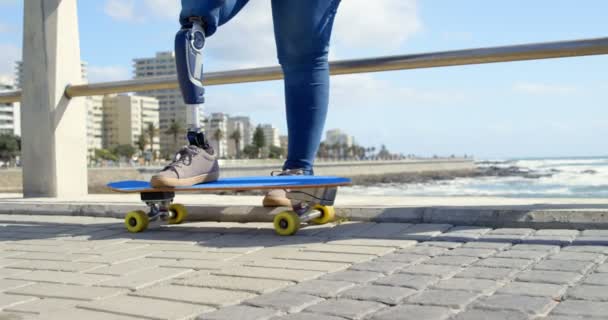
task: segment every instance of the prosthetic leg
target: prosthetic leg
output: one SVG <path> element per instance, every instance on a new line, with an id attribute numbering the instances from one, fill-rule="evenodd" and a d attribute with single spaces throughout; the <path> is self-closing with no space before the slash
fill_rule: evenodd
<path id="1" fill-rule="evenodd" d="M 203 85 L 203 55 L 202 51 L 204 47 L 206 38 L 204 30 L 204 21 L 199 17 L 192 17 L 188 20 L 192 23 L 185 26 L 176 34 L 175 43 L 175 51 L 176 65 L 178 80 L 181 91 L 187 110 L 187 119 L 188 133 L 187 135 L 189 143 L 204 148 L 208 146 L 201 127 L 200 126 L 200 111 L 205 100 L 204 95 L 205 91 Z"/>

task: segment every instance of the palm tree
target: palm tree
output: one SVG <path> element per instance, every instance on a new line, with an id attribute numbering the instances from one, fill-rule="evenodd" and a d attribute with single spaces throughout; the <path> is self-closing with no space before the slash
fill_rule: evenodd
<path id="1" fill-rule="evenodd" d="M 218 128 L 215 132 L 214 134 L 214 138 L 217 142 L 217 151 L 218 157 L 221 157 L 221 140 L 223 139 L 224 135 L 222 131 Z"/>
<path id="2" fill-rule="evenodd" d="M 143 154 L 145 151 L 145 146 L 146 146 L 148 142 L 146 137 L 147 136 L 142 133 L 138 138 L 138 139 L 136 143 L 140 152 Z"/>
<path id="3" fill-rule="evenodd" d="M 241 133 L 239 130 L 235 130 L 230 136 L 230 139 L 234 140 L 236 152 L 236 158 L 238 159 L 240 156 L 240 149 Z"/>
<path id="4" fill-rule="evenodd" d="M 147 137 L 147 140 L 150 145 L 150 150 L 153 155 L 154 155 L 154 138 L 158 136 L 159 132 L 159 128 L 157 128 L 153 122 L 149 122 L 144 132 Z"/>
<path id="5" fill-rule="evenodd" d="M 183 130 L 183 126 L 180 123 L 173 120 L 170 126 L 169 127 L 165 132 L 165 133 L 173 136 L 174 145 L 176 146 L 177 144 L 177 139 L 178 135 L 182 133 L 184 129 Z"/>

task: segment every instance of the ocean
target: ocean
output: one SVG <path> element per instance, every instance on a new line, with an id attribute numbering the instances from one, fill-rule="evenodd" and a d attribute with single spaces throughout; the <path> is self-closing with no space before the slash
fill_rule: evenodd
<path id="1" fill-rule="evenodd" d="M 543 198 L 558 197 L 581 198 L 608 198 L 608 157 L 594 157 L 592 158 L 560 158 L 538 159 L 518 159 L 477 161 L 478 167 L 493 166 L 507 168 L 515 166 L 524 171 L 540 175 L 540 178 L 529 178 L 517 176 L 501 177 L 486 177 L 458 178 L 450 180 L 405 184 L 407 183 L 384 184 L 369 186 L 356 186 L 349 188 L 344 188 L 339 192 L 343 194 L 360 195 L 358 194 L 385 196 L 482 196 L 524 198 Z"/>

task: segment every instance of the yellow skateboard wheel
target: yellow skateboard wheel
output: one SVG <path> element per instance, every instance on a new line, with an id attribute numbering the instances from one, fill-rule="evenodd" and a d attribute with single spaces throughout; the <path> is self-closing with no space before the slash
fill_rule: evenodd
<path id="1" fill-rule="evenodd" d="M 283 236 L 287 236 L 295 234 L 299 230 L 300 224 L 300 218 L 295 212 L 291 211 L 285 211 L 278 214 L 274 217 L 274 229 L 277 234 Z"/>
<path id="2" fill-rule="evenodd" d="M 314 224 L 320 225 L 328 223 L 334 221 L 335 217 L 335 211 L 333 206 L 329 206 L 317 205 L 312 209 L 317 210 L 318 210 L 322 213 L 320 217 L 310 220 L 311 223 Z"/>
<path id="3" fill-rule="evenodd" d="M 148 226 L 149 220 L 147 215 L 144 211 L 139 210 L 135 211 L 128 212 L 125 218 L 125 226 L 129 232 L 136 233 L 144 231 Z"/>
<path id="4" fill-rule="evenodd" d="M 172 214 L 172 216 L 168 219 L 169 224 L 180 224 L 183 222 L 187 215 L 187 210 L 184 205 L 178 204 L 171 204 L 168 209 Z"/>

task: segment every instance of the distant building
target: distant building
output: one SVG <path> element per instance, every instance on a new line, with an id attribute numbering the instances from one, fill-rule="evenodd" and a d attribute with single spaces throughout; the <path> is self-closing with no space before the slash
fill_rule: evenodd
<path id="1" fill-rule="evenodd" d="M 194 109 L 185 105 L 179 89 L 168 89 L 166 90 L 158 90 L 139 92 L 138 95 L 155 97 L 158 101 L 160 108 L 160 120 L 159 124 L 160 130 L 160 147 L 161 153 L 166 155 L 174 153 L 177 149 L 183 145 L 182 140 L 176 145 L 173 135 L 166 133 L 174 120 L 183 127 L 183 137 L 185 137 L 188 126 L 193 125 L 203 128 L 205 124 L 203 108 Z M 154 57 L 146 58 L 138 58 L 133 60 L 134 76 L 137 79 L 141 79 L 176 75 L 175 56 L 173 52 L 170 51 L 166 52 L 158 52 Z"/>
<path id="2" fill-rule="evenodd" d="M 206 126 L 206 131 L 205 131 L 207 139 L 217 155 L 220 157 L 226 157 L 228 153 L 228 143 L 227 143 L 229 135 L 228 130 L 228 115 L 221 113 L 212 113 L 209 117 Z M 218 140 L 218 133 L 220 136 Z"/>
<path id="3" fill-rule="evenodd" d="M 20 123 L 20 107 L 18 103 L 0 103 L 0 134 L 11 134 L 21 136 Z M 5 83 L 0 83 L 0 92 L 7 91 L 11 91 L 15 89 L 11 84 Z"/>
<path id="4" fill-rule="evenodd" d="M 265 142 L 264 145 L 267 147 L 273 146 L 280 147 L 281 145 L 279 135 L 279 130 L 271 125 L 269 124 L 263 124 L 265 125 L 261 125 L 262 131 L 263 130 Z"/>
<path id="5" fill-rule="evenodd" d="M 250 145 L 252 141 L 254 130 L 253 124 L 251 122 L 249 117 L 239 116 L 234 117 L 228 117 L 227 128 L 227 157 L 236 157 L 243 150 L 245 146 Z M 237 147 L 236 141 L 232 138 L 234 133 L 238 131 L 239 132 L 240 140 Z"/>
<path id="6" fill-rule="evenodd" d="M 288 146 L 288 136 L 286 135 L 282 135 L 280 136 L 279 137 L 280 143 L 280 147 L 285 150 L 287 150 Z"/>
<path id="7" fill-rule="evenodd" d="M 352 136 L 348 135 L 340 130 L 341 129 L 334 129 L 326 131 L 326 135 L 325 144 L 329 145 L 329 146 L 338 144 L 342 145 L 346 144 L 347 147 L 351 147 L 354 143 L 354 139 Z"/>
<path id="8" fill-rule="evenodd" d="M 22 61 L 17 61 L 15 67 L 16 77 L 15 82 L 15 86 L 20 89 L 22 88 L 23 79 L 24 75 L 23 74 L 24 70 Z M 88 66 L 87 62 L 83 61 L 81 61 L 81 67 L 82 79 L 84 82 L 88 82 Z"/>
<path id="9" fill-rule="evenodd" d="M 159 117 L 159 106 L 158 102 L 155 98 L 149 97 L 122 95 L 111 95 L 103 97 L 103 140 L 104 148 L 110 148 L 119 145 L 129 144 L 137 147 L 137 143 L 141 135 L 146 133 L 146 129 L 151 122 L 158 129 Z M 150 140 L 144 149 L 148 150 L 152 147 L 154 151 L 159 151 L 159 139 L 157 135 L 150 146 Z"/>

